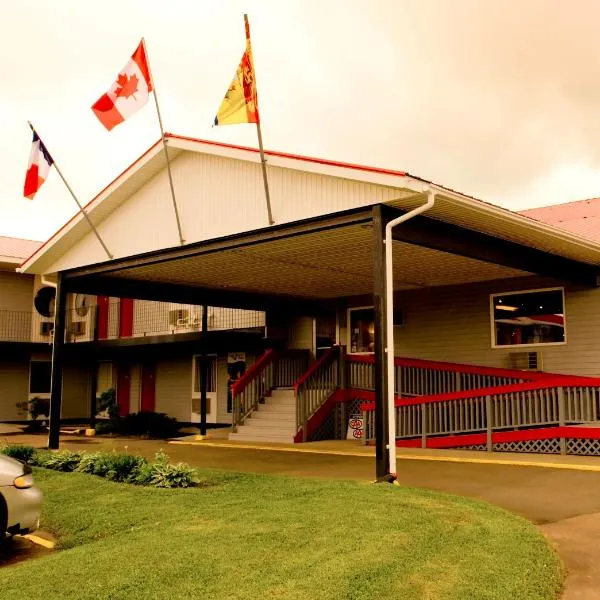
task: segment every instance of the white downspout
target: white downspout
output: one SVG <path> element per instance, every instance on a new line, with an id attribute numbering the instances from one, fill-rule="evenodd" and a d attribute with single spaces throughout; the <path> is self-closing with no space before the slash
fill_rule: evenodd
<path id="1" fill-rule="evenodd" d="M 385 258 L 386 280 L 386 335 L 387 345 L 386 349 L 388 392 L 387 402 L 388 406 L 388 444 L 387 448 L 389 454 L 390 474 L 396 476 L 396 447 L 395 443 L 396 431 L 394 377 L 394 348 L 393 301 L 393 256 L 392 247 L 393 243 L 392 232 L 394 227 L 430 209 L 435 203 L 435 192 L 430 189 L 425 189 L 428 198 L 426 203 L 411 211 L 387 223 L 385 230 Z"/>
<path id="2" fill-rule="evenodd" d="M 57 283 L 46 279 L 44 275 L 42 275 L 41 274 L 40 279 L 42 285 L 52 287 L 56 289 L 57 287 Z"/>

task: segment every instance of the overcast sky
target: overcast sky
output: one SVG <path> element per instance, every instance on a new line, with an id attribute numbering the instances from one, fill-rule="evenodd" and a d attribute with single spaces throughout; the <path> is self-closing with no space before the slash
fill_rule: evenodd
<path id="1" fill-rule="evenodd" d="M 160 137 L 152 103 L 110 133 L 103 129 L 89 107 L 106 91 L 139 42 L 145 36 L 166 130 L 184 135 L 255 145 L 255 128 L 247 125 L 210 128 L 211 121 L 237 66 L 244 46 L 242 13 L 250 16 L 264 140 L 267 148 L 403 170 L 485 200 L 515 209 L 600 196 L 600 1 L 591 0 L 299 0 L 139 1 L 23 0 L 3 4 L 0 44 L 0 204 L 0 234 L 45 240 L 77 210 L 54 171 L 33 202 L 21 197 L 31 138 L 26 122 L 30 119 L 81 200 L 85 203 Z"/>

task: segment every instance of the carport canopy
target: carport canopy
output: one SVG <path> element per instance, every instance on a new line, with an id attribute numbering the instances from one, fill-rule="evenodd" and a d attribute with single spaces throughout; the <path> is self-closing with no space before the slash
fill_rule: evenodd
<path id="1" fill-rule="evenodd" d="M 267 228 L 254 225 L 263 220 L 252 211 L 246 219 L 231 226 L 214 224 L 207 230 L 204 222 L 190 209 L 203 210 L 186 181 L 193 175 L 198 186 L 210 179 L 212 204 L 244 202 L 239 189 L 218 177 L 212 180 L 209 168 L 229 170 L 249 185 L 248 195 L 261 203 L 256 150 L 169 136 L 169 146 L 174 148 L 175 186 L 184 186 L 181 213 L 191 215 L 186 240 L 196 240 L 177 247 L 174 232 L 166 232 L 169 200 L 160 184 L 164 177 L 163 153 L 153 148 L 89 204 L 89 215 L 117 257 L 104 262 L 84 220 L 78 215 L 22 266 L 24 272 L 58 275 L 57 304 L 53 356 L 50 447 L 57 447 L 60 417 L 61 364 L 66 293 L 82 293 L 182 303 L 262 310 L 277 309 L 305 315 L 318 315 L 344 297 L 372 294 L 375 311 L 375 371 L 377 476 L 387 473 L 386 374 L 384 232 L 386 223 L 424 203 L 429 193 L 435 194 L 435 204 L 427 213 L 414 218 L 394 229 L 393 290 L 405 290 L 493 280 L 537 274 L 590 286 L 598 286 L 599 244 L 403 173 L 269 152 L 269 174 L 278 190 L 288 189 L 293 199 L 273 195 L 276 224 Z M 133 203 L 154 202 L 147 226 L 160 230 L 148 250 L 149 231 L 130 236 L 122 221 L 131 218 L 129 200 Z M 313 196 L 324 198 L 322 206 L 290 206 L 306 192 L 309 180 Z M 156 213 L 157 198 L 162 199 L 161 214 Z M 344 204 L 344 192 L 353 196 Z M 220 162 L 211 162 L 216 153 Z M 224 235 L 209 235 L 224 230 Z"/>

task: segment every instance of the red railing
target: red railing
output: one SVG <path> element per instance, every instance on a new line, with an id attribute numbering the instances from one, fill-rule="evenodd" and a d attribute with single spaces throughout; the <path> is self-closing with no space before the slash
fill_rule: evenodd
<path id="1" fill-rule="evenodd" d="M 544 380 L 412 398 L 395 398 L 396 420 L 396 438 L 410 444 L 425 447 L 448 447 L 475 444 L 469 436 L 484 436 L 490 450 L 498 432 L 513 430 L 525 431 L 533 429 L 560 427 L 598 422 L 600 413 L 600 378 L 591 378 L 572 376 L 552 376 Z M 346 397 L 367 400 L 361 406 L 365 421 L 365 440 L 374 438 L 374 397 L 373 392 L 362 390 L 347 390 Z M 444 442 L 437 442 L 441 437 L 450 438 Z M 521 436 L 524 441 L 529 438 Z"/>
<path id="2" fill-rule="evenodd" d="M 296 419 L 297 433 L 294 439 L 295 443 L 308 441 L 311 433 L 319 427 L 328 415 L 330 410 L 329 401 L 333 402 L 332 395 L 339 387 L 339 359 L 341 351 L 339 346 L 334 346 L 328 350 L 316 361 L 308 369 L 294 384 L 294 389 L 296 401 Z"/>
<path id="3" fill-rule="evenodd" d="M 242 425 L 248 414 L 257 409 L 258 404 L 273 387 L 275 378 L 275 366 L 278 356 L 276 351 L 272 349 L 268 349 L 248 370 L 242 377 L 233 384 L 231 389 L 232 397 L 232 421 L 233 431 L 236 431 L 238 425 Z"/>
<path id="4" fill-rule="evenodd" d="M 277 355 L 274 349 L 267 349 L 259 358 L 231 387 L 232 395 L 240 394 L 254 379 L 259 376 L 263 369 L 276 359 Z"/>

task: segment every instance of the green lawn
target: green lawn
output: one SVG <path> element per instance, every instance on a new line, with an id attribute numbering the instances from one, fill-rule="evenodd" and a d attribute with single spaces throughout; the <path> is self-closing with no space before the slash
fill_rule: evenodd
<path id="1" fill-rule="evenodd" d="M 59 536 L 61 550 L 31 561 L 0 569 L 0 597 L 9 600 L 28 599 L 65 600 L 205 598 L 259 600 L 264 598 L 303 599 L 499 600 L 555 600 L 562 585 L 562 571 L 557 557 L 533 525 L 498 508 L 471 500 L 427 491 L 361 483 L 319 481 L 202 471 L 208 486 L 186 490 L 161 490 L 112 483 L 89 475 L 36 470 L 36 477 L 45 494 L 45 511 L 42 526 Z"/>

